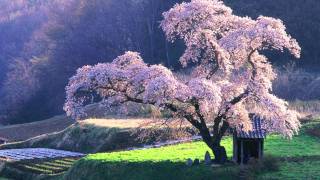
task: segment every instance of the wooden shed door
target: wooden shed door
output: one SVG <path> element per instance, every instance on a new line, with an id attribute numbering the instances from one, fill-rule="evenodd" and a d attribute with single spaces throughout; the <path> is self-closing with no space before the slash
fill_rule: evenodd
<path id="1" fill-rule="evenodd" d="M 241 141 L 243 141 L 243 159 L 244 163 L 247 163 L 250 158 L 259 158 L 259 140 L 253 139 L 245 139 L 240 140 L 237 140 L 237 142 L 238 150 L 237 148 L 238 154 L 238 163 L 242 162 L 241 161 Z"/>

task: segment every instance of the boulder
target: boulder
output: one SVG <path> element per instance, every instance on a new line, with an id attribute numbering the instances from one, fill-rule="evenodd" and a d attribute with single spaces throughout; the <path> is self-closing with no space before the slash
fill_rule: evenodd
<path id="1" fill-rule="evenodd" d="M 193 162 L 191 158 L 189 158 L 188 160 L 187 158 L 186 164 L 189 168 L 190 167 L 193 165 Z"/>
<path id="2" fill-rule="evenodd" d="M 199 159 L 195 159 L 193 163 L 193 165 L 199 165 L 200 164 L 200 160 Z"/>
<path id="3" fill-rule="evenodd" d="M 206 151 L 204 159 L 204 163 L 207 165 L 210 165 L 212 161 L 210 154 L 208 151 Z"/>

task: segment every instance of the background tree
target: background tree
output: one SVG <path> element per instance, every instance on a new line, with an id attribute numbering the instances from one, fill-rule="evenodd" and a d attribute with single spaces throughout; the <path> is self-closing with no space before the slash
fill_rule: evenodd
<path id="1" fill-rule="evenodd" d="M 177 0 L 164 1 L 156 0 L 131 1 L 97 0 L 90 1 L 82 0 L 66 0 L 42 1 L 26 0 L 12 1 L 6 0 L 0 3 L 0 26 L 2 30 L 0 36 L 0 92 L 1 96 L 0 113 L 4 118 L 0 118 L 0 124 L 15 123 L 22 123 L 46 119 L 52 116 L 64 113 L 62 108 L 64 101 L 65 93 L 64 89 L 70 76 L 74 74 L 77 68 L 87 64 L 95 64 L 100 61 L 106 62 L 110 59 L 113 59 L 125 51 L 132 50 L 141 52 L 148 63 L 167 63 L 169 58 L 178 58 L 180 53 L 175 49 L 167 48 L 173 46 L 166 42 L 164 34 L 159 27 L 162 12 L 169 9 Z M 32 64 L 33 68 L 29 68 L 38 82 L 36 91 L 17 96 L 12 96 L 16 91 L 10 92 L 10 88 L 15 87 L 21 89 L 25 88 L 24 84 L 19 83 L 19 80 L 15 81 L 13 77 L 19 77 L 19 64 L 18 60 L 25 64 Z M 21 98 L 13 101 L 5 100 L 13 97 Z M 179 63 L 170 63 L 171 68 Z M 38 59 L 35 65 L 33 59 Z M 20 102 L 18 106 L 15 102 Z"/>
<path id="2" fill-rule="evenodd" d="M 167 68 L 161 65 L 149 65 L 145 64 L 139 54 L 134 52 L 129 52 L 117 58 L 111 63 L 100 64 L 93 66 L 85 66 L 79 69 L 66 88 L 67 98 L 64 108 L 67 114 L 79 119 L 84 115 L 83 107 L 95 100 L 108 107 L 116 105 L 124 105 L 128 102 L 150 104 L 162 109 L 167 109 L 182 121 L 187 121 L 199 130 L 204 142 L 211 148 L 218 163 L 223 163 L 227 159 L 225 149 L 220 143 L 223 136 L 229 127 L 239 130 L 248 130 L 252 129 L 249 114 L 253 113 L 264 118 L 266 129 L 270 132 L 277 132 L 289 137 L 298 132 L 300 124 L 297 118 L 297 113 L 288 109 L 286 102 L 271 94 L 272 86 L 271 82 L 276 76 L 268 59 L 260 53 L 268 48 L 282 51 L 286 49 L 296 57 L 300 57 L 300 48 L 297 42 L 286 33 L 286 29 L 281 20 L 268 17 L 261 16 L 254 20 L 248 17 L 240 17 L 233 14 L 231 9 L 218 0 L 192 0 L 191 2 L 178 4 L 163 14 L 164 18 L 161 25 L 168 39 L 173 41 L 179 38 L 185 42 L 186 50 L 179 60 L 185 68 L 189 63 L 194 65 L 189 78 L 183 79 L 177 77 Z M 101 98 L 96 98 L 97 94 Z"/>

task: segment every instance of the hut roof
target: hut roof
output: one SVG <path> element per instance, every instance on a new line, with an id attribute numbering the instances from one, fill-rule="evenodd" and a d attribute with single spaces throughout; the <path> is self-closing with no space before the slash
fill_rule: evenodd
<path id="1" fill-rule="evenodd" d="M 263 123 L 263 119 L 260 117 L 256 115 L 250 115 L 252 122 L 252 131 L 244 132 L 246 131 L 240 131 L 236 132 L 236 136 L 239 138 L 245 138 L 258 139 L 265 138 L 267 133 L 266 134 L 266 129 L 263 129 L 262 125 Z"/>

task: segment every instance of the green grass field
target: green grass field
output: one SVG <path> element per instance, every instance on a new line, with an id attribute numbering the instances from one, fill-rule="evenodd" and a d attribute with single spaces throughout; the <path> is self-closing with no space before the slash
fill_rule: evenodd
<path id="1" fill-rule="evenodd" d="M 66 179 L 90 179 L 94 180 L 105 179 L 177 179 L 197 179 L 201 177 L 205 179 L 209 179 L 214 175 L 221 177 L 224 176 L 228 179 L 228 170 L 233 171 L 233 168 L 225 169 L 227 168 L 218 168 L 215 172 L 203 165 L 197 167 L 187 168 L 184 163 L 187 158 L 197 158 L 202 159 L 206 150 L 209 150 L 203 142 L 194 142 L 192 143 L 188 143 L 152 149 L 131 151 L 126 151 L 111 153 L 102 153 L 91 155 L 77 162 L 73 168 L 66 174 Z M 231 138 L 224 139 L 224 143 L 230 150 L 231 146 Z"/>
<path id="2" fill-rule="evenodd" d="M 93 154 L 86 157 L 77 162 L 69 172 L 65 176 L 66 179 L 90 179 L 94 180 L 105 179 L 192 179 L 214 179 L 214 177 L 220 177 L 217 179 L 237 179 L 239 167 L 234 165 L 228 165 L 217 168 L 208 167 L 204 165 L 196 166 L 191 168 L 186 166 L 185 162 L 187 158 L 197 158 L 202 159 L 206 151 L 209 150 L 203 142 L 188 143 L 159 148 L 153 149 Z M 255 179 L 320 179 L 320 139 L 302 134 L 295 137 L 291 140 L 284 139 L 279 136 L 273 135 L 268 137 L 265 142 L 265 153 L 276 157 L 280 159 L 280 170 L 276 172 L 270 172 L 259 174 Z M 232 153 L 232 139 L 228 137 L 223 140 L 223 145 L 226 147 L 229 158 Z"/>

